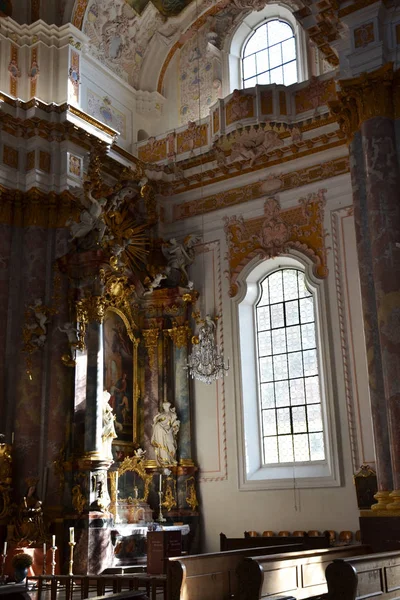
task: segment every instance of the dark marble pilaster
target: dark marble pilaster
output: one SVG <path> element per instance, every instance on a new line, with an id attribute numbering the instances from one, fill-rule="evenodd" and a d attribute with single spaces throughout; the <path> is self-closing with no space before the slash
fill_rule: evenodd
<path id="1" fill-rule="evenodd" d="M 372 261 L 367 202 L 365 164 L 363 152 L 361 134 L 357 131 L 350 146 L 351 170 L 355 226 L 364 324 L 369 381 L 371 410 L 374 434 L 378 487 L 378 503 L 374 507 L 384 508 L 388 501 L 388 496 L 393 487 L 387 409 L 385 400 L 380 343 L 378 329 L 378 318 L 375 299 L 375 288 Z"/>
<path id="2" fill-rule="evenodd" d="M 86 402 L 85 419 L 85 443 L 84 448 L 86 453 L 101 453 L 102 449 L 102 413 L 104 381 L 103 328 L 102 321 L 92 320 L 88 322 L 86 338 L 87 358 Z"/>
<path id="3" fill-rule="evenodd" d="M 160 330 L 157 326 L 151 328 L 142 330 L 144 344 L 147 355 L 147 360 L 145 366 L 145 383 L 144 424 L 144 448 L 147 453 L 146 458 L 150 465 L 153 460 L 155 465 L 155 453 L 154 448 L 151 444 L 151 440 L 153 428 L 153 419 L 158 412 L 160 407 L 159 397 L 160 389 L 160 366 L 162 366 L 162 340 L 160 337 Z"/>
<path id="4" fill-rule="evenodd" d="M 385 117 L 377 117 L 363 122 L 361 129 L 365 165 L 367 206 L 370 236 L 372 267 L 381 355 L 384 388 L 388 414 L 394 494 L 394 504 L 387 507 L 400 509 L 400 250 L 397 245 L 400 241 L 400 175 L 397 155 L 393 120 Z"/>

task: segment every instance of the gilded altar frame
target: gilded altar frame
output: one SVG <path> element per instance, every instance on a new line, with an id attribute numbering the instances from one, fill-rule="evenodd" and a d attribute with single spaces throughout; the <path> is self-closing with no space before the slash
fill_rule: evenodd
<path id="1" fill-rule="evenodd" d="M 132 444 L 138 443 L 139 430 L 138 415 L 138 406 L 140 395 L 140 390 L 138 382 L 138 350 L 139 338 L 135 336 L 133 328 L 134 324 L 132 324 L 126 314 L 120 309 L 113 306 L 108 306 L 105 312 L 104 319 L 106 319 L 108 313 L 112 312 L 119 316 L 125 326 L 127 334 L 132 344 L 132 420 L 132 440 L 128 441 L 116 438 L 114 443 L 120 446 L 132 446 Z M 105 348 L 104 350 L 105 362 L 107 359 Z"/>

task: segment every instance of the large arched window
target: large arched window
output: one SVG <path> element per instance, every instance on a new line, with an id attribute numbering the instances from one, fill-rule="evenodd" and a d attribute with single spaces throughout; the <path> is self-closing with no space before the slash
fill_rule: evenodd
<path id="1" fill-rule="evenodd" d="M 293 487 L 295 479 L 297 487 L 319 487 L 340 485 L 329 351 L 329 334 L 323 282 L 314 277 L 310 263 L 299 256 L 282 256 L 260 262 L 254 267 L 248 266 L 242 274 L 242 296 L 235 300 L 237 311 L 237 344 L 239 348 L 237 389 L 240 390 L 239 420 L 242 442 L 239 455 L 241 489 L 276 489 Z"/>
<path id="2" fill-rule="evenodd" d="M 242 60 L 242 74 L 243 88 L 253 87 L 257 84 L 283 84 L 287 86 L 297 82 L 296 42 L 294 31 L 290 24 L 279 19 L 273 19 L 257 27 L 244 44 Z"/>

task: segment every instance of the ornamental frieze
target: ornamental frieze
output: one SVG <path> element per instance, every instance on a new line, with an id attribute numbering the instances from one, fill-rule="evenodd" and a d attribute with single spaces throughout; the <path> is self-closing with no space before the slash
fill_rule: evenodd
<path id="1" fill-rule="evenodd" d="M 295 249 L 307 255 L 314 262 L 314 272 L 317 277 L 324 278 L 328 275 L 327 262 L 327 252 L 325 244 L 326 233 L 323 226 L 325 195 L 326 190 L 322 189 L 315 193 L 299 199 L 297 207 L 282 210 L 278 198 L 270 197 L 264 202 L 264 216 L 246 220 L 241 216 L 224 217 L 224 228 L 227 240 L 229 268 L 228 275 L 230 283 L 230 296 L 234 297 L 238 292 L 237 280 L 238 276 L 244 267 L 255 257 L 271 258 L 286 253 L 291 249 Z"/>

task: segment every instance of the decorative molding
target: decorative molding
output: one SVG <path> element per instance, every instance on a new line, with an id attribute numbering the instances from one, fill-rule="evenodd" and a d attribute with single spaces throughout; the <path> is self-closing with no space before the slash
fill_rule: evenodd
<path id="1" fill-rule="evenodd" d="M 342 268 L 339 250 L 339 236 L 338 232 L 339 224 L 339 213 L 353 209 L 351 207 L 347 209 L 340 209 L 331 213 L 332 240 L 337 303 L 339 322 L 339 328 L 343 368 L 347 415 L 350 443 L 351 455 L 353 471 L 356 472 L 360 465 L 356 422 L 354 400 L 352 389 L 350 365 L 349 352 L 349 342 L 346 329 L 343 288 L 342 281 Z"/>
<path id="2" fill-rule="evenodd" d="M 37 63 L 38 57 L 38 46 L 34 46 L 36 47 L 31 48 L 31 62 L 29 71 L 28 75 L 30 82 L 30 97 L 32 98 L 36 96 L 37 84 L 37 79 L 40 72 L 38 62 Z"/>
<path id="3" fill-rule="evenodd" d="M 282 210 L 278 200 L 273 197 L 268 198 L 264 205 L 264 216 L 246 220 L 241 216 L 224 217 L 224 228 L 227 240 L 229 269 L 228 276 L 230 284 L 230 296 L 234 297 L 237 293 L 238 289 L 236 282 L 239 274 L 245 265 L 257 255 L 270 258 L 286 253 L 289 249 L 293 248 L 307 255 L 314 263 L 314 272 L 317 277 L 324 278 L 328 276 L 327 259 L 327 250 L 325 244 L 326 233 L 323 224 L 324 220 L 325 190 L 321 189 L 317 194 L 310 194 L 306 197 L 300 198 L 298 202 L 298 207 Z"/>
<path id="4" fill-rule="evenodd" d="M 21 75 L 20 70 L 18 66 L 18 48 L 15 44 L 11 44 L 10 48 L 11 54 L 10 58 L 10 62 L 8 66 L 8 70 L 10 75 L 10 95 L 16 97 L 18 96 L 18 79 Z"/>
<path id="5" fill-rule="evenodd" d="M 279 174 L 272 174 L 262 181 L 258 181 L 241 187 L 233 188 L 199 199 L 192 200 L 175 205 L 173 211 L 173 220 L 175 221 L 189 218 L 254 200 L 277 191 L 283 191 L 295 188 L 349 172 L 349 158 L 346 156 L 291 172 Z"/>

